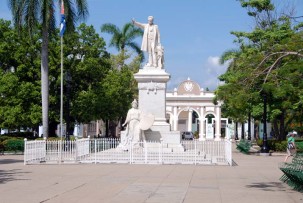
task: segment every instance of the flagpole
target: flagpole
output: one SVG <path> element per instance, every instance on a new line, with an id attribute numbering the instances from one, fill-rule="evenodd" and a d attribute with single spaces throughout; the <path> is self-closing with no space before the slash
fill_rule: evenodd
<path id="1" fill-rule="evenodd" d="M 60 105 L 60 128 L 61 142 L 63 138 L 63 36 L 61 36 L 61 88 Z"/>

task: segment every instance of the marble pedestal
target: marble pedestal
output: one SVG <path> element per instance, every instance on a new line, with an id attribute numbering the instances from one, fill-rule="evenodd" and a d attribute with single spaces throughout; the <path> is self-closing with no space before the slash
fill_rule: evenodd
<path id="1" fill-rule="evenodd" d="M 155 117 L 154 123 L 150 129 L 144 132 L 146 141 L 155 141 L 159 142 L 161 141 L 166 144 L 170 143 L 175 145 L 173 151 L 179 150 L 183 150 L 183 148 L 180 143 L 181 143 L 181 136 L 180 131 L 170 131 L 170 124 L 166 122 L 166 85 L 170 78 L 170 74 L 169 74 L 163 69 L 152 67 L 145 66 L 144 68 L 139 70 L 139 72 L 134 75 L 134 77 L 138 83 L 139 97 L 139 109 L 144 113 L 152 113 Z"/>

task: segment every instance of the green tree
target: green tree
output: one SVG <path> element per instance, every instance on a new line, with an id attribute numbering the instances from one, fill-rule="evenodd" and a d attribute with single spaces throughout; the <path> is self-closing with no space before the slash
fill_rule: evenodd
<path id="1" fill-rule="evenodd" d="M 116 48 L 119 52 L 124 53 L 126 48 L 129 48 L 133 50 L 139 55 L 141 56 L 141 61 L 145 60 L 144 59 L 144 56 L 138 44 L 134 42 L 134 39 L 139 36 L 143 36 L 143 32 L 141 29 L 134 27 L 132 23 L 127 23 L 123 26 L 121 31 L 116 25 L 109 23 L 101 25 L 101 32 L 104 32 L 112 35 L 112 37 L 110 41 L 109 46 L 116 47 Z"/>
<path id="2" fill-rule="evenodd" d="M 24 33 L 17 33 L 16 29 L 12 28 L 10 22 L 0 19 L 0 38 L 1 42 L 0 51 L 0 104 L 1 102 L 0 111 L 0 128 L 16 129 L 20 129 L 20 127 L 27 127 L 36 128 L 41 122 L 41 107 L 39 104 L 41 103 L 40 82 L 40 76 L 39 67 L 40 63 L 38 59 L 40 55 L 39 47 L 41 47 L 39 34 L 36 29 L 32 36 L 32 42 L 29 42 L 26 38 Z"/>
<path id="3" fill-rule="evenodd" d="M 69 91 L 73 92 L 69 97 L 71 105 L 70 107 L 72 120 L 85 123 L 101 118 L 99 107 L 97 101 L 100 96 L 96 93 L 99 91 L 100 85 L 110 70 L 109 55 L 105 49 L 105 41 L 96 32 L 93 26 L 88 26 L 82 23 L 77 29 L 77 31 L 67 39 L 68 44 L 72 44 L 73 45 L 66 48 L 66 58 L 65 62 L 66 70 L 71 76 Z M 66 120 L 70 115 L 65 115 Z M 64 85 L 67 87 L 67 83 Z"/>
<path id="4" fill-rule="evenodd" d="M 252 0 L 246 1 L 241 1 L 241 5 L 248 10 L 248 14 L 254 18 L 256 22 L 256 28 L 251 32 L 231 32 L 237 37 L 236 41 L 239 45 L 239 50 L 229 52 L 229 50 L 222 55 L 222 62 L 230 59 L 232 60 L 225 74 L 221 75 L 220 79 L 226 83 L 216 91 L 219 99 L 224 100 L 228 115 L 238 116 L 247 115 L 247 111 L 252 111 L 252 114 L 256 120 L 262 115 L 262 94 L 266 93 L 268 97 L 269 117 L 275 127 L 275 133 L 279 139 L 284 139 L 289 122 L 293 117 L 291 114 L 297 106 L 292 104 L 301 105 L 302 85 L 302 80 L 297 80 L 302 77 L 302 71 L 300 67 L 302 66 L 302 34 L 299 30 L 303 24 L 292 24 L 290 15 L 283 15 L 277 16 L 275 7 L 270 0 L 264 0 L 256 1 Z"/>
<path id="5" fill-rule="evenodd" d="M 41 82 L 42 104 L 43 136 L 48 138 L 49 122 L 49 55 L 49 51 L 48 47 L 50 38 L 55 31 L 55 2 L 58 1 L 50 0 L 9 0 L 9 6 L 12 12 L 13 20 L 15 25 L 19 30 L 24 29 L 29 33 L 29 36 L 31 36 L 34 30 L 41 24 L 42 41 L 41 56 Z M 74 29 L 76 20 L 80 19 L 84 19 L 88 13 L 86 0 L 76 0 L 74 1 L 65 1 L 64 8 L 66 12 L 66 21 L 67 31 L 70 31 Z M 60 4 L 62 0 L 59 1 Z"/>
<path id="6" fill-rule="evenodd" d="M 117 55 L 111 55 L 110 61 L 111 65 L 111 69 L 101 83 L 97 93 L 100 96 L 98 102 L 99 111 L 102 119 L 106 122 L 106 135 L 108 135 L 109 129 L 109 122 L 117 126 L 121 120 L 121 119 L 125 117 L 129 108 L 131 103 L 138 92 L 137 88 L 137 84 L 133 76 L 134 73 L 138 72 L 140 65 L 140 55 L 134 58 L 131 63 L 122 65 L 125 61 L 131 57 L 126 53 L 121 53 Z M 116 67 L 122 67 L 120 70 Z"/>

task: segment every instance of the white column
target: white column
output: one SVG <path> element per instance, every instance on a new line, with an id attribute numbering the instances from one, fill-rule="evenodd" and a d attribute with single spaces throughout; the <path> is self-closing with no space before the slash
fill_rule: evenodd
<path id="1" fill-rule="evenodd" d="M 169 114 L 169 123 L 171 127 L 171 129 L 173 129 L 174 117 L 172 114 Z"/>
<path id="2" fill-rule="evenodd" d="M 174 119 L 173 126 L 173 131 L 177 131 L 178 125 L 178 108 L 179 107 L 175 106 L 173 108 L 173 115 Z"/>
<path id="3" fill-rule="evenodd" d="M 216 106 L 215 109 L 216 107 L 216 124 L 215 129 L 216 127 L 215 140 L 217 141 L 221 140 L 220 136 L 221 138 L 221 113 L 220 106 Z"/>
<path id="4" fill-rule="evenodd" d="M 199 136 L 199 140 L 205 140 L 205 121 L 204 108 L 206 107 L 201 107 L 200 110 L 200 116 L 199 121 L 200 119 L 199 133 L 200 131 Z"/>
<path id="5" fill-rule="evenodd" d="M 192 111 L 193 110 L 189 109 L 188 114 L 188 131 L 190 131 L 191 133 L 192 129 Z"/>

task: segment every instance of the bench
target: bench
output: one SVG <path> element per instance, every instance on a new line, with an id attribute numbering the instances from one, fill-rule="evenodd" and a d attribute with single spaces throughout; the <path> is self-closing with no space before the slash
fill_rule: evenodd
<path id="1" fill-rule="evenodd" d="M 292 160 L 292 162 L 290 163 L 281 163 L 279 167 L 283 174 L 280 179 L 281 181 L 286 183 L 292 188 L 300 192 L 303 192 L 303 153 L 297 153 Z"/>

